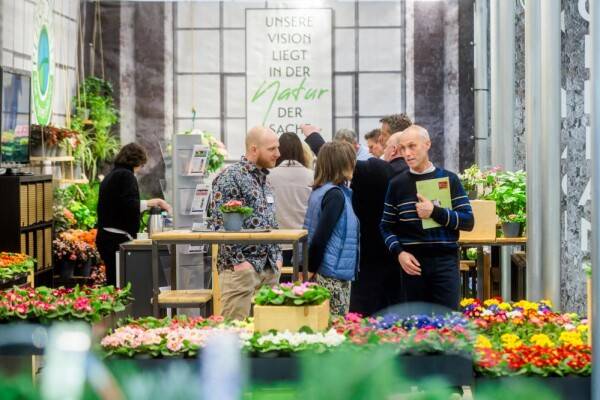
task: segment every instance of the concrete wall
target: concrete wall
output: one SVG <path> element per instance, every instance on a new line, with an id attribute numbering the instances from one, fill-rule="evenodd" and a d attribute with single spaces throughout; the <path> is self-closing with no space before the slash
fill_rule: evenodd
<path id="1" fill-rule="evenodd" d="M 561 307 L 567 311 L 585 312 L 586 297 L 585 288 L 585 275 L 581 270 L 582 261 L 590 257 L 591 229 L 590 177 L 591 173 L 590 153 L 591 149 L 590 126 L 590 102 L 589 81 L 590 77 L 589 50 L 589 17 L 587 0 L 562 0 L 562 42 L 561 113 L 562 118 L 561 141 L 561 157 L 560 161 L 562 181 L 561 186 L 561 199 L 562 225 L 555 228 L 561 230 L 562 247 L 561 252 Z M 515 168 L 526 169 L 524 106 L 525 102 L 524 44 L 524 12 L 517 1 L 516 36 L 516 60 L 515 71 L 516 87 L 514 153 Z"/>

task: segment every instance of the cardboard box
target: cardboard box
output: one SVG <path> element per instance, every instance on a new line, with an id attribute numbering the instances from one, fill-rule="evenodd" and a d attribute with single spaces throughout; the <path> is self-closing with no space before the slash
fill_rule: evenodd
<path id="1" fill-rule="evenodd" d="M 270 330 L 298 332 L 304 325 L 310 328 L 314 331 L 323 331 L 328 330 L 330 314 L 329 300 L 327 300 L 320 305 L 304 306 L 279 306 L 267 305 L 263 306 L 257 305 L 254 306 L 254 327 L 256 332 L 265 332 Z"/>
<path id="2" fill-rule="evenodd" d="M 496 205 L 495 201 L 485 200 L 472 200 L 470 201 L 475 220 L 475 224 L 473 230 L 469 232 L 465 231 L 460 231 L 460 240 L 474 240 L 472 239 L 494 241 L 496 237 L 496 227 L 498 219 L 496 212 Z"/>

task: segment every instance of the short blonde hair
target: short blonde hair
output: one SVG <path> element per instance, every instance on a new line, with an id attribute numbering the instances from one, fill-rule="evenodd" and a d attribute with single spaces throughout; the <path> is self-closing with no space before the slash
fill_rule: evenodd
<path id="1" fill-rule="evenodd" d="M 317 159 L 315 173 L 314 188 L 320 187 L 329 182 L 335 185 L 344 184 L 349 178 L 346 173 L 353 171 L 356 163 L 356 152 L 354 148 L 350 143 L 341 141 L 327 142 L 320 149 Z"/>
<path id="2" fill-rule="evenodd" d="M 308 144 L 302 141 L 302 146 L 304 154 L 304 158 L 305 162 L 303 165 L 307 168 L 314 170 L 315 166 L 315 156 L 312 150 Z"/>

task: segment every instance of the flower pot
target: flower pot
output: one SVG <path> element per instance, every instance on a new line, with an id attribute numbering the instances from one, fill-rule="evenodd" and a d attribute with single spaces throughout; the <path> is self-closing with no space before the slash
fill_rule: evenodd
<path id="1" fill-rule="evenodd" d="M 311 328 L 314 332 L 324 331 L 328 329 L 330 314 L 330 309 L 329 300 L 325 300 L 322 304 L 317 305 L 288 306 L 260 305 L 254 305 L 254 327 L 256 332 L 267 332 L 270 330 L 297 332 L 304 326 Z"/>
<path id="2" fill-rule="evenodd" d="M 73 277 L 75 266 L 76 268 L 76 262 L 72 260 L 61 260 L 60 269 L 60 274 L 61 278 L 65 280 L 70 279 Z"/>
<path id="3" fill-rule="evenodd" d="M 504 236 L 508 238 L 512 238 L 519 237 L 521 234 L 521 224 L 518 222 L 503 222 L 502 224 L 502 228 Z"/>
<path id="4" fill-rule="evenodd" d="M 80 274 L 80 276 L 87 277 L 89 277 L 91 274 L 92 260 L 87 260 L 86 262 L 82 263 L 79 270 Z"/>
<path id="5" fill-rule="evenodd" d="M 244 217 L 241 213 L 224 213 L 223 216 L 224 223 L 224 227 L 226 231 L 239 231 L 243 228 Z"/>
<path id="6" fill-rule="evenodd" d="M 476 200 L 478 197 L 478 191 L 476 190 L 469 190 L 467 193 L 469 199 L 472 200 Z"/>

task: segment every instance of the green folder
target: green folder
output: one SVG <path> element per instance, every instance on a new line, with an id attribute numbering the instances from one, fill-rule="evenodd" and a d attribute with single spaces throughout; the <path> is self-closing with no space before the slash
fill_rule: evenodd
<path id="1" fill-rule="evenodd" d="M 444 208 L 452 209 L 450 184 L 447 176 L 443 178 L 431 179 L 428 180 L 416 181 L 417 193 L 433 202 L 433 204 L 439 207 Z M 429 229 L 442 226 L 430 218 L 422 220 L 423 229 Z"/>

